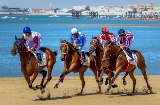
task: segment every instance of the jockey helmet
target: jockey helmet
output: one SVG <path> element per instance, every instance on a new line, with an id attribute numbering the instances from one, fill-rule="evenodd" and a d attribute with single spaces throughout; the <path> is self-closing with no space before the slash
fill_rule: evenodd
<path id="1" fill-rule="evenodd" d="M 77 34 L 78 32 L 79 31 L 75 28 L 72 28 L 71 30 L 71 34 Z"/>
<path id="2" fill-rule="evenodd" d="M 124 29 L 121 29 L 118 31 L 118 35 L 121 36 L 125 34 L 125 33 Z"/>
<path id="3" fill-rule="evenodd" d="M 109 31 L 107 27 L 103 27 L 102 30 L 102 32 L 108 32 Z"/>
<path id="4" fill-rule="evenodd" d="M 30 33 L 31 31 L 31 30 L 27 25 L 25 28 L 24 26 L 23 33 Z"/>

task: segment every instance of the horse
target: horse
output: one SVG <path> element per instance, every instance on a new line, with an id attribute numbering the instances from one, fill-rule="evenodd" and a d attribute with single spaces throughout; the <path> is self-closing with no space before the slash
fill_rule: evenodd
<path id="1" fill-rule="evenodd" d="M 111 79 L 114 75 L 114 73 L 106 70 L 102 70 L 100 69 L 101 67 L 103 54 L 104 52 L 103 53 L 103 48 L 99 41 L 100 40 L 96 37 L 93 37 L 92 35 L 92 39 L 90 43 L 89 53 L 91 53 L 95 52 L 96 56 L 96 61 L 97 75 L 98 73 L 97 77 L 97 81 L 99 81 L 99 84 L 102 85 L 103 83 L 103 77 L 102 79 L 103 73 L 104 73 L 108 75 L 108 78 L 106 78 L 105 85 L 107 85 L 108 84 L 108 80 L 109 80 L 109 85 L 111 83 Z M 118 87 L 116 85 L 112 85 L 112 87 Z M 100 76 L 100 81 L 99 79 Z"/>
<path id="2" fill-rule="evenodd" d="M 118 76 L 120 72 L 125 72 L 129 73 L 131 80 L 132 78 L 133 84 L 133 88 L 132 93 L 134 94 L 136 82 L 136 80 L 133 73 L 137 66 L 140 69 L 143 75 L 147 85 L 149 91 L 151 92 L 152 90 L 151 86 L 149 85 L 147 76 L 146 71 L 146 65 L 145 60 L 143 56 L 140 52 L 136 50 L 132 50 L 132 52 L 136 55 L 137 59 L 137 65 L 131 64 L 128 66 L 128 62 L 126 56 L 124 52 L 120 47 L 115 44 L 111 42 L 112 43 L 106 44 L 105 45 L 104 50 L 104 54 L 102 59 L 103 63 L 101 66 L 101 69 L 110 70 L 109 68 L 111 67 L 109 67 L 112 63 L 112 66 L 116 69 L 112 69 L 115 70 L 115 74 L 113 78 L 112 79 L 111 83 L 107 89 L 105 93 L 108 94 L 110 89 L 111 89 L 111 86 L 114 82 Z"/>
<path id="3" fill-rule="evenodd" d="M 55 85 L 54 88 L 58 88 L 59 83 L 63 81 L 66 75 L 70 73 L 71 72 L 75 73 L 79 72 L 79 76 L 82 83 L 82 87 L 80 93 L 78 94 L 82 94 L 83 92 L 83 90 L 85 86 L 84 73 L 88 68 L 94 73 L 95 77 L 96 77 L 97 74 L 95 65 L 95 60 L 94 56 L 88 53 L 88 52 L 86 53 L 89 58 L 90 61 L 89 65 L 85 65 L 85 63 L 81 61 L 81 56 L 78 51 L 78 50 L 73 47 L 72 44 L 71 44 L 66 40 L 61 40 L 60 38 L 60 43 L 61 43 L 60 47 L 61 55 L 60 59 L 65 62 L 64 63 L 63 71 L 59 79 Z M 98 83 L 99 92 L 101 92 L 101 88 L 99 84 Z"/>
<path id="4" fill-rule="evenodd" d="M 44 47 L 41 47 L 40 50 L 43 51 L 46 56 L 46 65 L 40 66 L 38 66 L 37 60 L 33 52 L 26 52 L 27 50 L 27 48 L 22 41 L 22 39 L 15 36 L 15 41 L 13 45 L 13 48 L 11 50 L 11 55 L 15 56 L 18 52 L 19 53 L 21 65 L 21 71 L 24 76 L 24 77 L 28 84 L 29 88 L 35 90 L 40 89 L 42 94 L 43 93 L 46 91 L 44 90 L 47 84 L 52 78 L 52 71 L 53 67 L 56 62 L 56 59 L 57 51 L 53 52 L 48 48 Z M 32 85 L 38 74 L 38 73 L 42 74 L 43 77 L 41 81 L 40 85 L 36 85 L 36 87 L 33 87 Z M 45 83 L 44 83 L 47 73 L 47 71 L 43 69 L 46 67 L 48 68 L 48 77 Z M 30 78 L 31 76 L 31 80 Z"/>

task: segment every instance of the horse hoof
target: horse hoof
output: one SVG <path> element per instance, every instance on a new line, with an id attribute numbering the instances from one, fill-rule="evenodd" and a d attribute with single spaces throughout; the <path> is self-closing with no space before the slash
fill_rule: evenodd
<path id="1" fill-rule="evenodd" d="M 32 85 L 29 85 L 29 88 L 32 89 Z"/>
<path id="2" fill-rule="evenodd" d="M 36 88 L 39 89 L 43 86 L 40 85 L 36 85 Z"/>
<path id="3" fill-rule="evenodd" d="M 102 85 L 103 83 L 104 82 L 99 82 L 99 85 Z"/>
<path id="4" fill-rule="evenodd" d="M 55 89 L 58 88 L 58 85 L 55 85 L 54 87 Z"/>
<path id="5" fill-rule="evenodd" d="M 128 83 L 125 81 L 123 81 L 123 85 L 126 85 Z"/>
<path id="6" fill-rule="evenodd" d="M 105 93 L 105 95 L 109 95 L 109 91 L 108 89 Z"/>
<path id="7" fill-rule="evenodd" d="M 38 89 L 35 87 L 31 88 L 35 91 Z"/>
<path id="8" fill-rule="evenodd" d="M 109 84 L 108 83 L 108 81 L 105 81 L 105 85 Z"/>
<path id="9" fill-rule="evenodd" d="M 41 90 L 41 94 L 45 93 L 45 89 L 43 87 Z"/>
<path id="10" fill-rule="evenodd" d="M 63 79 L 61 79 L 60 82 L 63 83 Z"/>
<path id="11" fill-rule="evenodd" d="M 115 88 L 119 86 L 115 84 L 111 86 L 113 87 L 111 88 Z"/>

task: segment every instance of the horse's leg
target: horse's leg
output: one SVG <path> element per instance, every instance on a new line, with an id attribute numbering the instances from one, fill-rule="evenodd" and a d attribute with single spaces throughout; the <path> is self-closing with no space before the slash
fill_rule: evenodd
<path id="1" fill-rule="evenodd" d="M 105 93 L 108 94 L 110 89 L 111 89 L 112 85 L 113 84 L 115 80 L 118 76 L 120 72 L 121 68 L 120 67 L 118 68 L 117 69 L 114 76 L 111 81 L 111 83 L 110 83 L 108 88 L 107 89 Z"/>
<path id="2" fill-rule="evenodd" d="M 48 76 L 47 80 L 43 86 L 43 88 L 45 88 L 47 84 L 52 78 L 52 68 L 53 70 L 54 63 L 50 64 L 48 62 Z"/>
<path id="3" fill-rule="evenodd" d="M 83 66 L 80 71 L 79 74 L 80 79 L 82 83 L 82 87 L 81 90 L 79 94 L 82 94 L 83 92 L 83 90 L 85 86 L 84 76 L 84 72 L 85 72 L 87 68 L 86 68 Z"/>
<path id="4" fill-rule="evenodd" d="M 129 73 L 131 80 L 132 78 L 133 84 L 133 89 L 132 93 L 134 94 L 135 90 L 136 80 L 134 76 L 134 74 L 133 74 L 135 69 L 134 69 L 129 72 Z"/>
<path id="5" fill-rule="evenodd" d="M 103 68 L 100 76 L 99 85 L 102 85 L 103 83 L 103 78 L 104 70 L 106 69 Z"/>
<path id="6" fill-rule="evenodd" d="M 146 82 L 147 86 L 151 93 L 152 91 L 152 89 L 148 82 L 148 80 L 146 72 L 146 67 L 145 60 L 141 53 L 139 52 L 137 52 L 136 55 L 138 57 L 138 61 L 137 65 L 138 67 L 141 71 L 143 75 Z"/>
<path id="7" fill-rule="evenodd" d="M 32 85 L 38 74 L 38 71 L 35 71 L 32 75 L 29 85 L 32 86 Z M 36 88 L 34 87 L 31 88 L 34 90 L 36 90 Z"/>
<path id="8" fill-rule="evenodd" d="M 96 81 L 98 84 L 98 88 L 100 93 L 101 91 L 101 86 L 99 84 L 99 80 L 97 80 L 97 74 L 99 75 L 101 74 L 98 74 L 100 72 L 97 72 L 97 69 L 93 67 L 91 68 L 90 66 L 90 71 L 91 69 L 94 74 Z"/>
<path id="9" fill-rule="evenodd" d="M 151 92 L 152 90 L 152 89 L 150 85 L 149 84 L 146 72 L 146 69 L 144 67 L 143 69 L 139 69 L 141 70 L 145 80 L 148 88 Z"/>
<path id="10" fill-rule="evenodd" d="M 58 88 L 59 83 L 63 80 L 64 80 L 65 76 L 71 72 L 68 71 L 66 71 L 63 73 L 62 74 L 56 83 L 56 86 L 55 84 L 54 88 Z M 64 69 L 63 70 L 64 72 Z"/>
<path id="11" fill-rule="evenodd" d="M 127 72 L 125 72 L 125 74 L 123 78 L 122 77 L 123 81 L 123 85 L 126 85 L 127 83 L 125 79 L 129 73 Z"/>
<path id="12" fill-rule="evenodd" d="M 32 83 L 30 86 L 30 76 L 29 76 L 25 73 L 23 73 L 24 77 L 27 82 L 30 89 L 32 89 Z"/>

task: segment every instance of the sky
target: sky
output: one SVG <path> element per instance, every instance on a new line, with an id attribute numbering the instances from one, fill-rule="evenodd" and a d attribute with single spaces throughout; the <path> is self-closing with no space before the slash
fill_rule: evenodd
<path id="1" fill-rule="evenodd" d="M 74 6 L 81 5 L 98 6 L 108 6 L 112 4 L 120 7 L 123 6 L 130 4 L 137 4 L 137 5 L 141 3 L 146 4 L 151 3 L 157 6 L 160 6 L 160 0 L 0 0 L 0 9 L 3 6 L 19 8 L 40 8 L 49 9 L 49 6 L 51 2 L 52 4 L 53 9 L 58 8 L 62 9 L 63 8 L 72 8 Z"/>

